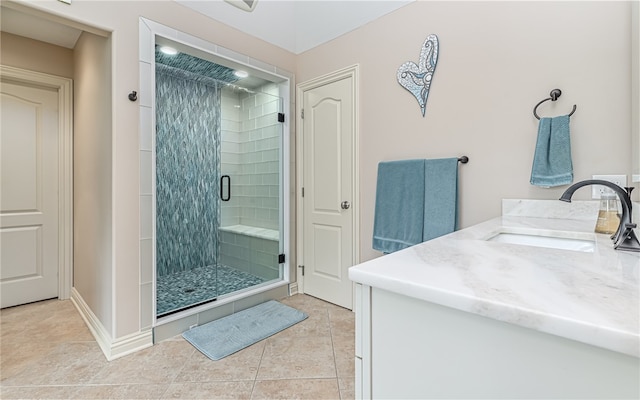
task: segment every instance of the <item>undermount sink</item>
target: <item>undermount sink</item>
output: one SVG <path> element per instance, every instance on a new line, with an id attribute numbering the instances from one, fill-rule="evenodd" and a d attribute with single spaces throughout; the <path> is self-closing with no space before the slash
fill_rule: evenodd
<path id="1" fill-rule="evenodd" d="M 529 246 L 567 250 L 583 252 L 594 252 L 596 247 L 596 243 L 594 234 L 578 232 L 551 231 L 521 228 L 523 229 L 503 228 L 496 232 L 486 239 L 488 241 Z"/>

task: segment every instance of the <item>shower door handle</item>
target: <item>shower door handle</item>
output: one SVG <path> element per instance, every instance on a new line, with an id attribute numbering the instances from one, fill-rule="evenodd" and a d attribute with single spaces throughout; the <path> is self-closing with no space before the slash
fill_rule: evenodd
<path id="1" fill-rule="evenodd" d="M 222 175 L 220 179 L 220 197 L 222 201 L 229 201 L 231 197 L 231 193 L 230 176 L 228 175 Z M 227 195 L 225 198 L 224 194 L 225 180 L 226 182 L 227 189 L 226 191 Z"/>

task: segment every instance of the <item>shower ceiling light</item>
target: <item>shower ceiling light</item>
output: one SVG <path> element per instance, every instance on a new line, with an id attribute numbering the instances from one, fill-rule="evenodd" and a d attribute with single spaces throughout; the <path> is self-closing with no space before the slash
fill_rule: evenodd
<path id="1" fill-rule="evenodd" d="M 249 12 L 253 11 L 257 4 L 258 0 L 223 0 L 226 2 L 232 5 L 245 11 Z"/>
<path id="2" fill-rule="evenodd" d="M 176 49 L 168 46 L 161 46 L 160 49 L 161 52 L 168 55 L 175 55 L 179 52 Z"/>
<path id="3" fill-rule="evenodd" d="M 241 70 L 236 70 L 234 73 L 235 76 L 239 78 L 245 78 L 249 76 L 248 72 Z"/>

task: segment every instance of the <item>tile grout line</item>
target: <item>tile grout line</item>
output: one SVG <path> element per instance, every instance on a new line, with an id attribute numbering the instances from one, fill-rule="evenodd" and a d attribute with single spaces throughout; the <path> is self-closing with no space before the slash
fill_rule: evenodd
<path id="1" fill-rule="evenodd" d="M 329 322 L 329 330 L 332 350 L 333 356 L 334 365 L 336 376 L 336 384 L 338 392 L 338 396 L 340 400 L 342 400 L 342 393 L 340 389 L 340 383 L 338 374 L 337 359 L 335 346 L 334 342 L 332 324 L 331 314 L 329 310 L 329 308 L 326 309 L 327 314 L 327 318 Z"/>
<path id="2" fill-rule="evenodd" d="M 185 368 L 187 364 L 194 356 L 198 350 L 194 348 L 192 348 L 192 352 L 191 354 L 185 361 L 180 369 L 169 383 L 166 389 L 165 389 L 160 397 L 160 399 L 165 399 L 167 394 L 170 390 L 173 385 L 176 384 L 176 380 L 180 375 L 180 374 Z"/>
<path id="3" fill-rule="evenodd" d="M 258 366 L 256 370 L 255 376 L 253 380 L 253 383 L 250 395 L 250 399 L 253 399 L 256 383 L 257 383 L 257 379 L 262 362 L 265 353 L 267 348 L 268 342 L 271 338 L 267 338 L 265 344 L 264 348 L 263 348 L 262 352 Z"/>

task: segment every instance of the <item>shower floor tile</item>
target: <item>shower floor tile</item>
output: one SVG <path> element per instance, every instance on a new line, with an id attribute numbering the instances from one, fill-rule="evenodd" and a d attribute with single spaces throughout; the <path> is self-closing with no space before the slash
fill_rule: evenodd
<path id="1" fill-rule="evenodd" d="M 220 296 L 263 283 L 266 279 L 226 266 L 215 267 L 209 266 L 159 277 L 157 281 L 156 304 L 157 315 L 166 314 L 196 304 L 212 300 Z"/>

